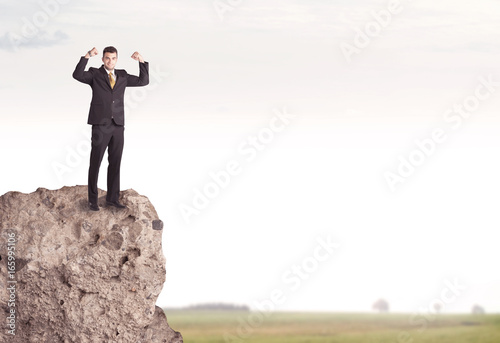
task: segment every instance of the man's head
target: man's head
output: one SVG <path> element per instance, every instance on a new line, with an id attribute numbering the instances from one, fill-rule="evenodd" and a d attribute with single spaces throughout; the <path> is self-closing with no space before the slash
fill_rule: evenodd
<path id="1" fill-rule="evenodd" d="M 102 60 L 106 69 L 109 70 L 113 70 L 116 64 L 117 60 L 117 50 L 114 46 L 109 46 L 105 48 L 104 47 Z"/>

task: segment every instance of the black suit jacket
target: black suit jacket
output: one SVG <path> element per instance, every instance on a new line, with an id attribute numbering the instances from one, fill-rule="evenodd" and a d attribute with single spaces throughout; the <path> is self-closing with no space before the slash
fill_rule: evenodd
<path id="1" fill-rule="evenodd" d="M 144 86 L 149 83 L 148 62 L 139 63 L 140 72 L 139 76 L 130 75 L 125 70 L 115 69 L 115 77 L 116 75 L 115 85 L 112 90 L 109 80 L 109 76 L 104 66 L 97 68 L 92 67 L 85 71 L 88 59 L 82 56 L 73 73 L 73 78 L 79 81 L 90 85 L 92 89 L 92 97 L 88 119 L 88 124 L 106 125 L 111 123 L 112 117 L 117 125 L 124 125 L 124 93 L 126 87 L 131 87 Z"/>

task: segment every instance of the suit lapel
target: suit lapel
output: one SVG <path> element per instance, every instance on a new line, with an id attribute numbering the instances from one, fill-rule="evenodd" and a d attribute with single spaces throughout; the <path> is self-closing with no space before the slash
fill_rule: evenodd
<path id="1" fill-rule="evenodd" d="M 118 82 L 120 82 L 122 79 L 123 78 L 119 76 L 119 72 L 115 69 L 115 87 L 117 86 Z"/>
<path id="2" fill-rule="evenodd" d="M 100 69 L 102 74 L 104 78 L 106 83 L 107 83 L 110 88 L 111 88 L 111 87 L 108 74 L 106 70 L 103 65 L 98 69 Z"/>

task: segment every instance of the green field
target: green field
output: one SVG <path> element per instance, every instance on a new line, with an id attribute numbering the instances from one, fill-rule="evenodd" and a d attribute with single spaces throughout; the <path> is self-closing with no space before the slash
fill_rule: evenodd
<path id="1" fill-rule="evenodd" d="M 265 317 L 256 313 L 251 317 L 252 312 L 210 311 L 191 311 L 169 310 L 166 314 L 171 327 L 181 332 L 186 343 L 246 342 L 281 343 L 416 343 L 500 343 L 500 315 L 440 315 L 434 318 L 417 317 L 410 323 L 411 314 L 352 314 L 330 313 L 267 313 Z"/>

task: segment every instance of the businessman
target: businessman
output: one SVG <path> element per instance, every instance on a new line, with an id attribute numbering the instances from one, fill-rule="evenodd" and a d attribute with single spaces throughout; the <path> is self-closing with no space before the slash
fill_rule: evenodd
<path id="1" fill-rule="evenodd" d="M 120 167 L 124 142 L 124 93 L 126 87 L 146 86 L 149 82 L 148 64 L 138 52 L 134 52 L 131 57 L 139 63 L 139 76 L 130 75 L 125 70 L 115 69 L 118 58 L 118 53 L 115 47 L 109 46 L 104 49 L 102 59 L 103 65 L 99 68 L 92 67 L 85 71 L 88 60 L 99 53 L 95 47 L 86 53 L 78 63 L 73 74 L 73 78 L 90 86 L 92 90 L 92 97 L 88 119 L 88 124 L 92 125 L 90 164 L 88 178 L 88 198 L 90 211 L 99 211 L 98 200 L 98 190 L 97 185 L 99 170 L 106 149 L 108 149 L 108 164 L 106 205 L 122 209 L 126 207 L 119 202 L 120 182 Z"/>

